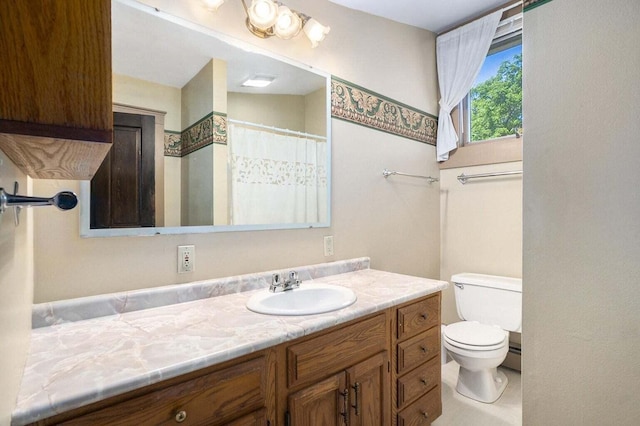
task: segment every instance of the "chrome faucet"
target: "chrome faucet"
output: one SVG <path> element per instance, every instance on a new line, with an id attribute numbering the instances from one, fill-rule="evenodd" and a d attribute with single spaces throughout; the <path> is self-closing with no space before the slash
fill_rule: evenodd
<path id="1" fill-rule="evenodd" d="M 290 271 L 288 274 L 288 278 L 282 283 L 283 276 L 279 273 L 272 274 L 272 281 L 268 291 L 275 292 L 279 292 L 291 290 L 299 287 L 301 282 L 298 278 L 298 273 L 295 271 Z"/>

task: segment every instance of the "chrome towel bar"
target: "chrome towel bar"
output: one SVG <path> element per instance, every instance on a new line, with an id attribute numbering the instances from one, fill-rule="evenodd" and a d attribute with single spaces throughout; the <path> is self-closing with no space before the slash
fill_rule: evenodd
<path id="1" fill-rule="evenodd" d="M 396 175 L 403 176 L 419 178 L 423 179 L 427 179 L 429 183 L 438 182 L 440 178 L 435 178 L 430 176 L 426 176 L 410 174 L 395 171 L 391 171 L 387 169 L 384 169 L 382 173 L 385 178 L 387 178 L 392 175 Z"/>
<path id="2" fill-rule="evenodd" d="M 512 175 L 522 174 L 524 172 L 521 170 L 517 171 L 509 171 L 501 172 L 487 173 L 471 175 L 466 175 L 463 173 L 456 178 L 463 184 L 466 184 L 469 179 L 482 178 L 501 176 Z"/>

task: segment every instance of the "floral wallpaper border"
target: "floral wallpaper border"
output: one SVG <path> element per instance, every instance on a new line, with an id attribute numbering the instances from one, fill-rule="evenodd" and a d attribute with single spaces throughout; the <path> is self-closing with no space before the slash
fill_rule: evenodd
<path id="1" fill-rule="evenodd" d="M 553 0 L 523 0 L 523 9 L 525 12 L 534 8 L 542 5 L 551 1 Z"/>
<path id="2" fill-rule="evenodd" d="M 172 157 L 181 157 L 181 133 L 168 130 L 165 130 L 164 137 L 164 155 Z"/>
<path id="3" fill-rule="evenodd" d="M 432 145 L 436 145 L 437 117 L 393 100 L 336 77 L 332 77 L 331 86 L 331 113 L 333 117 L 414 140 Z"/>
<path id="4" fill-rule="evenodd" d="M 333 118 L 340 119 L 413 140 L 432 145 L 436 145 L 437 117 L 386 97 L 349 82 L 332 76 L 331 85 L 331 114 Z M 164 155 L 172 157 L 182 157 L 213 143 L 227 144 L 227 118 L 226 114 L 214 111 L 203 118 L 182 132 L 165 131 L 164 150 Z"/>
<path id="5" fill-rule="evenodd" d="M 214 143 L 221 144 L 227 144 L 227 116 L 223 113 L 219 113 L 214 111 L 181 132 L 165 131 L 164 144 L 164 155 L 174 157 L 182 157 Z"/>

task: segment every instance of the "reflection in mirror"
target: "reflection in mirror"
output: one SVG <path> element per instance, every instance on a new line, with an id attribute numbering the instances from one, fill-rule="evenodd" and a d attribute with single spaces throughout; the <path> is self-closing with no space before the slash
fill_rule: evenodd
<path id="1" fill-rule="evenodd" d="M 329 75 L 246 47 L 235 41 L 223 41 L 209 30 L 131 0 L 112 0 L 113 59 L 114 146 L 91 183 L 83 183 L 81 197 L 82 204 L 81 235 L 86 236 L 139 235 L 259 229 L 274 229 L 329 226 L 330 154 Z M 245 82 L 250 79 L 258 80 L 252 84 Z"/>

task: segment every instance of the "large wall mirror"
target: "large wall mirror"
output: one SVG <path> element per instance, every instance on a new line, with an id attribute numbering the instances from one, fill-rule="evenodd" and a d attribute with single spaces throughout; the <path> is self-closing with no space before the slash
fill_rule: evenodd
<path id="1" fill-rule="evenodd" d="M 211 30 L 132 0 L 112 0 L 114 136 L 114 145 L 95 177 L 81 186 L 81 236 L 144 235 L 226 231 L 320 227 L 330 225 L 330 75 L 216 34 Z"/>

